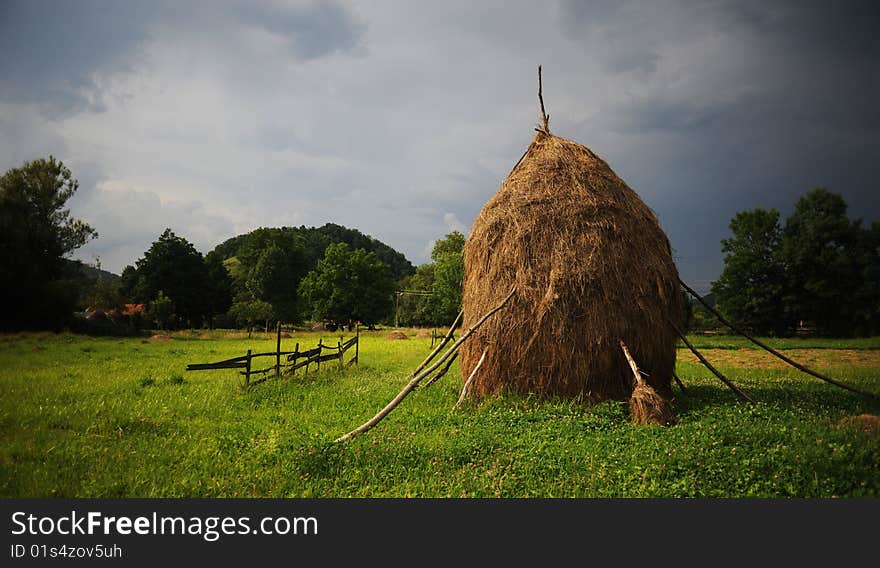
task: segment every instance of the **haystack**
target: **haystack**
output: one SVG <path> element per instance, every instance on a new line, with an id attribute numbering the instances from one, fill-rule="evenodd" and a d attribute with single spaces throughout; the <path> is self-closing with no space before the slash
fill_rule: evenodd
<path id="1" fill-rule="evenodd" d="M 403 332 L 398 330 L 392 330 L 386 337 L 387 339 L 392 340 L 409 340 L 408 336 Z"/>
<path id="2" fill-rule="evenodd" d="M 468 377 L 485 350 L 487 355 L 470 391 L 476 398 L 506 390 L 542 396 L 582 397 L 591 402 L 629 399 L 635 387 L 633 373 L 619 344 L 622 340 L 642 371 L 646 383 L 661 395 L 660 404 L 670 397 L 676 354 L 676 336 L 667 319 L 679 323 L 681 296 L 669 241 L 650 208 L 601 158 L 580 144 L 551 134 L 544 120 L 528 150 L 475 220 L 464 249 L 463 311 L 465 329 L 504 297 L 515 284 L 516 292 L 505 311 L 479 329 L 461 349 L 461 376 Z"/>

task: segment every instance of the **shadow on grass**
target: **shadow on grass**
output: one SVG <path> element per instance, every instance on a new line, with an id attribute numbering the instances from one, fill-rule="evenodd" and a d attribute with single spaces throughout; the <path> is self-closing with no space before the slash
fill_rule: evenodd
<path id="1" fill-rule="evenodd" d="M 830 386 L 811 385 L 807 387 L 788 389 L 781 386 L 763 387 L 749 386 L 745 391 L 760 405 L 771 405 L 777 407 L 789 406 L 801 412 L 826 414 L 830 411 L 838 411 L 844 413 L 880 413 L 880 401 L 861 395 Z M 695 385 L 688 386 L 686 392 L 676 391 L 674 405 L 676 412 L 683 414 L 701 415 L 711 413 L 713 409 L 735 405 L 751 406 L 751 403 L 742 400 L 724 386 L 713 386 Z"/>

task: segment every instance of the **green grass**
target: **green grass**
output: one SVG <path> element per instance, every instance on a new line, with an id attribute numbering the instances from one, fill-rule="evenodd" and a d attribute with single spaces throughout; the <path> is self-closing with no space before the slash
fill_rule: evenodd
<path id="1" fill-rule="evenodd" d="M 864 338 L 758 338 L 764 343 L 778 350 L 801 349 L 842 349 L 873 350 L 880 349 L 880 336 Z M 688 336 L 688 340 L 698 349 L 730 349 L 757 348 L 752 342 L 739 335 L 699 335 Z"/>
<path id="2" fill-rule="evenodd" d="M 405 385 L 407 373 L 429 352 L 430 339 L 387 341 L 382 333 L 363 333 L 360 366 L 342 372 L 325 363 L 320 373 L 286 380 L 270 380 L 246 392 L 234 371 L 184 372 L 187 363 L 207 362 L 274 348 L 274 341 L 261 334 L 251 339 L 194 339 L 155 343 L 136 338 L 94 338 L 68 335 L 30 334 L 0 336 L 0 497 L 368 497 L 391 496 L 440 497 L 830 497 L 880 496 L 880 441 L 839 422 L 844 416 L 880 412 L 880 404 L 830 386 L 795 371 L 723 368 L 728 375 L 761 402 L 755 406 L 744 404 L 700 366 L 681 363 L 678 372 L 689 387 L 673 404 L 682 424 L 669 428 L 631 426 L 624 404 L 610 402 L 591 407 L 567 400 L 543 401 L 511 395 L 451 412 L 461 383 L 457 365 L 433 387 L 416 391 L 376 428 L 340 447 L 329 442 L 372 416 Z M 835 377 L 880 392 L 880 368 L 835 370 Z M 298 334 L 283 345 L 315 345 L 319 334 Z"/>

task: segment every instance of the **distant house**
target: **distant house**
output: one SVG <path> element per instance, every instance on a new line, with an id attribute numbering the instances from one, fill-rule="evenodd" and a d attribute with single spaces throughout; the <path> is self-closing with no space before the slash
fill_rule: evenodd
<path id="1" fill-rule="evenodd" d="M 145 310 L 144 304 L 124 304 L 123 308 L 120 312 L 122 316 L 129 316 L 140 315 L 144 314 Z"/>

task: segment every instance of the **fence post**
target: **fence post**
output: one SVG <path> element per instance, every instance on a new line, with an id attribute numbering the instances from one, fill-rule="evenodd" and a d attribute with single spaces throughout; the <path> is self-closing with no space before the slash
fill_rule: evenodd
<path id="1" fill-rule="evenodd" d="M 318 348 L 318 352 L 317 363 L 316 372 L 319 373 L 320 371 L 320 367 L 321 361 L 320 359 L 322 355 L 323 346 L 322 343 L 322 338 L 319 338 L 319 341 L 317 346 Z"/>
<path id="2" fill-rule="evenodd" d="M 246 383 L 246 387 L 249 387 L 250 382 L 251 362 L 252 359 L 251 355 L 252 351 L 249 349 L 246 356 L 246 370 L 245 375 Z"/>
<path id="3" fill-rule="evenodd" d="M 276 339 L 276 359 L 275 374 L 277 379 L 280 375 L 280 370 L 281 366 L 280 362 L 281 340 L 281 321 L 279 320 L 277 324 Z"/>
<path id="4" fill-rule="evenodd" d="M 356 324 L 356 330 L 355 353 L 355 364 L 359 364 L 359 324 Z"/>
<path id="5" fill-rule="evenodd" d="M 342 346 L 342 339 L 341 337 L 338 343 L 338 350 L 339 366 L 340 370 L 344 369 L 343 353 Z"/>
<path id="6" fill-rule="evenodd" d="M 295 348 L 293 356 L 293 364 L 291 368 L 291 375 L 295 375 L 297 359 L 298 359 L 299 347 L 299 343 L 297 342 L 295 346 Z"/>

